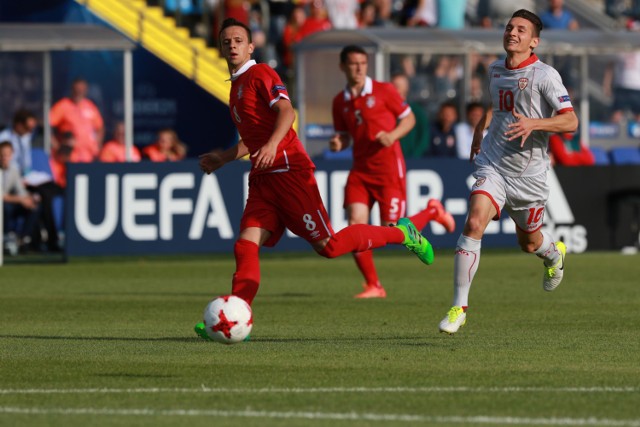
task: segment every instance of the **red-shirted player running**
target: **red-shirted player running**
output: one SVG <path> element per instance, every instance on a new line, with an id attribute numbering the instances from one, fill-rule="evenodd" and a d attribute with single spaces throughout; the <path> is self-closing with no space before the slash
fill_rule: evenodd
<path id="1" fill-rule="evenodd" d="M 308 241 L 319 254 L 330 259 L 347 253 L 364 251 L 390 244 L 403 244 L 426 264 L 432 264 L 434 256 L 432 246 L 419 232 L 408 218 L 399 218 L 396 226 L 390 227 L 361 224 L 348 227 L 336 233 L 332 229 L 328 215 L 321 199 L 313 172 L 315 167 L 292 128 L 295 114 L 285 87 L 276 73 L 267 64 L 258 64 L 250 58 L 254 48 L 249 27 L 230 17 L 223 22 L 219 36 L 221 52 L 227 62 L 231 76 L 230 111 L 242 139 L 235 146 L 221 153 L 211 152 L 200 156 L 200 167 L 207 175 L 229 162 L 250 154 L 252 168 L 249 177 L 249 195 L 241 221 L 239 237 L 235 244 L 236 269 L 232 281 L 232 294 L 242 298 L 251 304 L 258 290 L 260 280 L 259 249 L 262 245 L 271 246 L 276 244 L 286 228 Z M 207 337 L 203 324 L 197 324 L 196 331 L 203 339 Z"/>
<path id="2" fill-rule="evenodd" d="M 415 125 L 415 117 L 411 109 L 392 84 L 373 80 L 367 76 L 368 58 L 366 51 L 360 46 L 350 45 L 343 48 L 340 54 L 340 68 L 347 80 L 346 88 L 334 97 L 332 106 L 335 135 L 330 141 L 329 146 L 332 151 L 340 151 L 350 146 L 353 139 L 353 165 L 346 184 L 344 203 L 350 225 L 369 223 L 371 207 L 378 202 L 382 225 L 393 224 L 406 215 L 406 166 L 399 139 L 406 135 Z M 355 298 L 385 298 L 386 292 L 379 280 L 373 259 L 372 251 L 354 252 L 354 259 L 365 280 L 363 292 L 357 294 Z M 449 233 L 455 230 L 455 221 L 438 200 L 431 199 L 426 209 L 410 218 L 419 231 L 430 221 L 435 220 L 443 224 Z"/>

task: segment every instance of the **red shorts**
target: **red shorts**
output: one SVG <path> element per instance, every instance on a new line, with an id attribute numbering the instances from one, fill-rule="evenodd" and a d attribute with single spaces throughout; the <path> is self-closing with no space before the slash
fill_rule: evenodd
<path id="1" fill-rule="evenodd" d="M 383 184 L 379 183 L 380 179 L 372 179 L 369 174 L 351 170 L 345 188 L 344 207 L 354 203 L 362 203 L 366 205 L 371 209 L 375 201 L 379 205 L 381 221 L 394 223 L 406 214 L 406 179 L 399 178 Z"/>
<path id="2" fill-rule="evenodd" d="M 267 174 L 251 177 L 249 185 L 249 196 L 243 214 L 240 227 L 241 231 L 250 227 L 257 227 L 273 233 L 264 245 L 270 247 L 275 245 L 280 239 L 286 228 L 311 243 L 322 240 L 334 234 L 329 218 L 321 198 L 312 169 Z"/>

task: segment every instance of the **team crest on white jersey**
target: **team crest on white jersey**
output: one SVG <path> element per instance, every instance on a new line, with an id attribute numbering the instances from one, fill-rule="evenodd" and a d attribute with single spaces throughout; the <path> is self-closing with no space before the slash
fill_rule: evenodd
<path id="1" fill-rule="evenodd" d="M 243 84 L 241 84 L 238 89 L 237 96 L 238 99 L 241 99 L 243 95 Z"/>
<path id="2" fill-rule="evenodd" d="M 477 179 L 474 185 L 476 187 L 480 187 L 486 180 L 486 178 L 485 177 L 481 177 Z"/>
<path id="3" fill-rule="evenodd" d="M 368 108 L 372 108 L 375 104 L 375 97 L 373 96 L 369 96 L 366 101 L 366 105 Z"/>
<path id="4" fill-rule="evenodd" d="M 528 78 L 520 78 L 518 82 L 518 86 L 520 90 L 524 90 L 527 87 L 528 83 Z"/>

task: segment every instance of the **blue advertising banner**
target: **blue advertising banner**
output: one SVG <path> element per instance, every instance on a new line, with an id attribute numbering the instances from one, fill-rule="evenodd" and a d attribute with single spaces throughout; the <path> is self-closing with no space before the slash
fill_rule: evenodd
<path id="1" fill-rule="evenodd" d="M 238 233 L 240 220 L 248 190 L 247 180 L 250 162 L 239 161 L 229 164 L 214 174 L 206 175 L 200 171 L 196 159 L 177 163 L 85 164 L 70 164 L 66 200 L 66 249 L 69 256 L 91 255 L 164 254 L 231 252 Z M 467 161 L 452 159 L 408 160 L 407 185 L 407 210 L 410 215 L 424 208 L 430 198 L 440 199 L 457 220 L 457 231 L 449 235 L 438 223 L 430 223 L 423 232 L 437 248 L 454 248 L 466 215 L 469 190 L 474 182 L 471 164 Z M 546 215 L 545 225 L 567 242 L 574 252 L 583 252 L 587 247 L 586 230 L 576 222 L 556 176 L 553 172 L 549 178 L 552 191 Z M 316 178 L 335 231 L 347 226 L 343 206 L 343 191 L 351 161 L 317 161 Z M 489 225 L 483 240 L 483 247 L 517 247 L 513 222 L 505 216 Z M 307 242 L 288 232 L 274 250 L 311 250 Z M 373 223 L 380 223 L 374 207 Z"/>

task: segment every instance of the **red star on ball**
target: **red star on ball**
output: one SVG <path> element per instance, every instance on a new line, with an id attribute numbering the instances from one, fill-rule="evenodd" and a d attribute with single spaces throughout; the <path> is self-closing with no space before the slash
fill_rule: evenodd
<path id="1" fill-rule="evenodd" d="M 221 309 L 218 315 L 220 321 L 215 325 L 211 327 L 214 332 L 222 332 L 226 338 L 231 339 L 231 328 L 239 323 L 236 321 L 232 321 L 228 320 L 224 312 Z"/>

